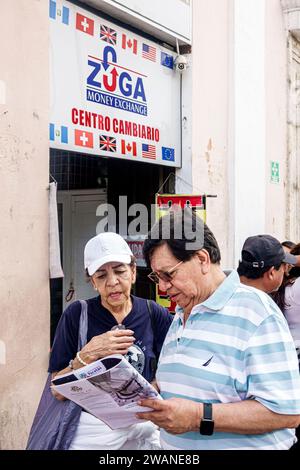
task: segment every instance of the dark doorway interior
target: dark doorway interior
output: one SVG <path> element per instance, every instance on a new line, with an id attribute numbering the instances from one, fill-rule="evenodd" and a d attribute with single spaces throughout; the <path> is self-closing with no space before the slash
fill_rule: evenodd
<path id="1" fill-rule="evenodd" d="M 110 159 L 102 157 L 51 149 L 50 154 L 50 174 L 58 183 L 58 191 L 63 190 L 67 191 L 77 189 L 92 189 L 107 188 L 107 202 L 116 208 L 118 222 L 119 216 L 118 211 L 120 195 L 127 196 L 128 207 L 134 203 L 140 203 L 146 205 L 150 217 L 150 206 L 155 203 L 155 195 L 163 183 L 174 169 L 151 164 L 118 159 Z M 51 305 L 51 345 L 53 340 L 56 328 L 62 312 L 63 297 L 62 279 L 55 279 L 50 281 Z M 137 280 L 134 290 L 134 294 L 141 297 L 155 299 L 155 286 L 147 279 L 148 269 L 139 266 Z M 163 186 L 163 192 L 174 193 L 174 178 L 169 178 L 167 184 Z M 58 215 L 60 227 L 61 249 L 63 251 L 62 238 L 63 229 L 61 207 L 58 206 Z"/>
<path id="2" fill-rule="evenodd" d="M 151 205 L 155 203 L 155 195 L 172 170 L 167 167 L 133 162 L 129 161 L 125 163 L 124 161 L 117 159 L 111 159 L 108 163 L 108 202 L 116 208 L 119 208 L 119 196 L 126 195 L 128 207 L 135 203 L 141 203 L 147 206 L 149 216 L 148 223 L 150 229 L 151 223 L 151 213 L 150 209 Z M 155 299 L 155 285 L 148 280 L 147 276 L 149 269 L 142 267 L 138 267 L 137 281 L 134 290 L 134 294 L 141 297 Z M 170 178 L 163 190 L 166 192 L 174 193 L 174 178 Z M 119 214 L 117 209 L 117 232 L 119 229 L 118 224 Z M 128 217 L 128 224 L 133 219 Z"/>

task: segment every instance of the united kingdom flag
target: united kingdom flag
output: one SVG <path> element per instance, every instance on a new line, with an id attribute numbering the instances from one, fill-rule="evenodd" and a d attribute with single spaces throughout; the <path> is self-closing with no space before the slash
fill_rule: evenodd
<path id="1" fill-rule="evenodd" d="M 105 25 L 101 24 L 100 27 L 100 39 L 110 44 L 115 45 L 116 45 L 117 37 L 117 32 L 111 28 Z"/>
<path id="2" fill-rule="evenodd" d="M 112 152 L 116 152 L 116 138 L 109 136 L 104 135 L 100 135 L 99 138 L 99 144 L 100 150 Z"/>

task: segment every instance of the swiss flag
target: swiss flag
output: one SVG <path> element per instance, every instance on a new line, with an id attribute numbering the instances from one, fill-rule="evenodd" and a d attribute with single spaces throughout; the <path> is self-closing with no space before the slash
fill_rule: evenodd
<path id="1" fill-rule="evenodd" d="M 137 156 L 137 149 L 136 142 L 133 142 L 129 143 L 122 139 L 121 142 L 121 150 L 123 155 L 128 155 Z"/>
<path id="2" fill-rule="evenodd" d="M 77 29 L 93 36 L 94 34 L 94 20 L 91 19 L 85 16 L 78 13 L 76 15 L 76 29 Z"/>
<path id="3" fill-rule="evenodd" d="M 129 38 L 126 34 L 122 34 L 122 49 L 131 49 L 131 51 L 135 54 L 137 54 L 137 41 L 138 40 Z"/>
<path id="4" fill-rule="evenodd" d="M 82 147 L 93 148 L 93 133 L 85 131 L 75 129 L 75 145 L 81 146 Z"/>

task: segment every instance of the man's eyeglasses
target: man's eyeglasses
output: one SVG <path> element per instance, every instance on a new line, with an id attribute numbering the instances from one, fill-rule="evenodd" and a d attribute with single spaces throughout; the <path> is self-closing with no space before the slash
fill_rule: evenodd
<path id="1" fill-rule="evenodd" d="M 175 274 L 175 270 L 185 261 L 180 261 L 180 262 L 170 269 L 170 270 L 159 273 L 152 271 L 148 276 L 148 278 L 152 281 L 157 284 L 159 284 L 159 280 L 161 280 L 165 282 L 171 282 L 173 279 Z"/>

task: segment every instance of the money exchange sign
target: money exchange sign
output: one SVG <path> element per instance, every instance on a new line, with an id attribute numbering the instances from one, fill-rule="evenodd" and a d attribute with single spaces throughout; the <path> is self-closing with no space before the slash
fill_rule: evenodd
<path id="1" fill-rule="evenodd" d="M 118 158 L 176 167 L 181 166 L 180 117 L 180 76 L 173 67 L 175 53 L 159 45 L 68 2 L 50 0 L 49 5 L 50 27 L 50 70 L 51 94 L 50 147 L 113 158 Z"/>

